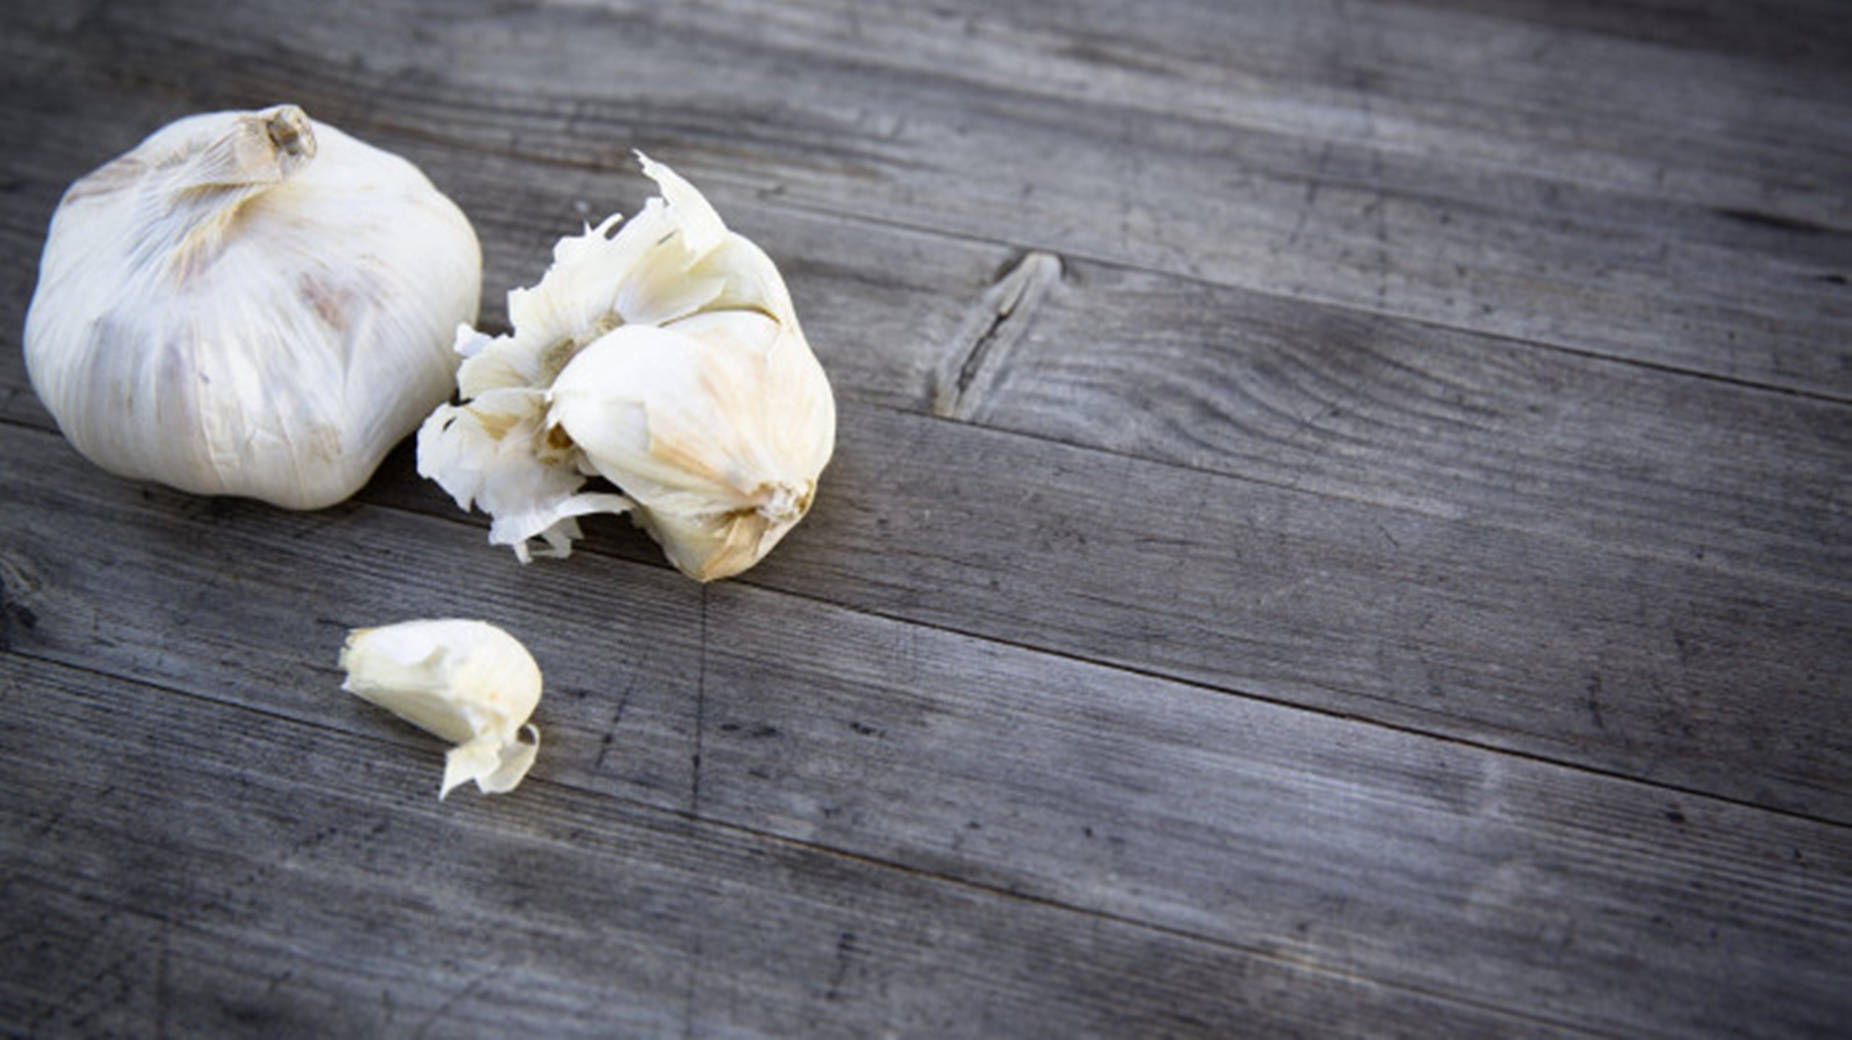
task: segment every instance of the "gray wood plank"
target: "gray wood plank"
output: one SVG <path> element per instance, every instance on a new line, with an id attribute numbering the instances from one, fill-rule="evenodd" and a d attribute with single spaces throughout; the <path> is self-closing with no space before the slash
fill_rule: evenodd
<path id="1" fill-rule="evenodd" d="M 520 567 L 486 547 L 465 579 L 452 523 L 365 506 L 346 506 L 339 522 L 239 503 L 194 510 L 195 499 L 51 474 L 26 508 L 70 519 L 3 552 L 13 654 L 98 668 L 236 707 L 251 717 L 237 729 L 307 728 L 336 743 L 364 740 L 382 760 L 355 778 L 396 804 L 431 799 L 439 749 L 340 693 L 332 659 L 343 626 L 456 606 L 507 624 L 531 643 L 550 680 L 540 715 L 545 751 L 520 805 L 552 804 L 566 788 L 615 806 L 645 805 L 1100 916 L 1404 991 L 1492 1005 L 1529 1018 L 1612 1034 L 1675 1036 L 1722 1021 L 1747 1034 L 1817 1030 L 1844 1012 L 1836 968 L 1852 950 L 1852 922 L 1817 911 L 1852 899 L 1852 830 L 1000 645 L 735 583 L 701 589 L 660 568 L 583 555 L 558 568 Z M 273 783 L 305 782 L 293 760 L 226 749 Z M 106 570 L 61 562 L 89 543 L 111 547 Z M 325 554 L 313 581 L 306 566 L 294 552 Z"/>
<path id="2" fill-rule="evenodd" d="M 1852 833 L 1422 738 L 877 620 L 734 586 L 715 587 L 709 604 L 705 731 L 701 811 L 735 821 L 774 821 L 783 833 L 1143 919 L 1420 990 L 1481 998 L 1495 1006 L 1614 1035 L 1827 1035 L 1852 1013 L 1842 982 L 1852 950 L 1852 916 L 1824 909 L 1852 907 Z"/>
<path id="3" fill-rule="evenodd" d="M 1534 531 L 1624 552 L 1686 559 L 1841 589 L 1852 588 L 1851 407 L 1634 365 L 1533 350 L 1524 344 L 1095 264 L 1075 264 L 1043 296 L 1035 313 L 1010 318 L 1024 326 L 1008 358 L 970 414 L 973 422 L 1090 447 L 1484 524 Z"/>
<path id="4" fill-rule="evenodd" d="M 1845 412 L 1830 405 L 1792 402 L 1701 381 L 1677 380 L 1551 355 L 1552 365 L 1529 358 L 1517 347 L 1453 337 L 1419 326 L 1313 313 L 1287 304 L 1109 268 L 1081 266 L 1071 286 L 1056 286 L 1025 343 L 1031 360 L 1016 369 L 992 411 L 998 421 L 1044 435 L 1103 441 L 1106 446 L 1354 496 L 1416 506 L 1445 519 L 1465 515 L 1476 522 L 1512 523 L 1599 545 L 1598 551 L 1703 555 L 1702 568 L 1770 569 L 1827 586 L 1830 604 L 1842 604 L 1845 573 L 1843 509 L 1834 504 L 1843 484 L 1832 479 L 1843 455 Z M 1557 621 L 1574 635 L 1536 652 L 1527 612 L 1546 609 L 1535 595 L 1504 622 L 1505 670 L 1531 652 L 1543 653 L 1548 679 L 1520 679 L 1530 706 L 1523 723 L 1496 717 L 1489 731 L 1536 729 L 1539 708 L 1550 721 L 1541 746 L 1525 738 L 1515 746 L 1620 770 L 1671 757 L 1672 772 L 1648 774 L 1756 800 L 1768 794 L 1760 786 L 1742 787 L 1738 773 L 1719 763 L 1716 773 L 1740 781 L 1717 789 L 1689 776 L 1694 757 L 1678 750 L 1690 738 L 1674 729 L 1641 747 L 1639 731 L 1660 729 L 1690 689 L 1725 700 L 1725 726 L 1747 720 L 1743 746 L 1796 748 L 1800 787 L 1831 790 L 1832 752 L 1777 733 L 1805 728 L 1762 710 L 1757 663 L 1765 651 L 1729 636 L 1722 657 L 1746 661 L 1723 683 L 1709 674 L 1702 631 L 1721 632 L 1718 600 L 1757 602 L 1751 582 L 1732 592 L 1714 583 L 1703 605 L 1657 606 L 1664 621 L 1696 616 L 1701 623 L 1663 626 L 1648 618 L 1646 605 L 1679 588 L 1661 579 L 1653 595 L 1609 585 L 1611 597 L 1633 604 L 1639 627 L 1614 633 L 1593 632 L 1573 617 Z M 1099 619 L 1099 629 L 1119 636 L 1098 646 L 1086 626 L 1062 639 L 1023 630 L 1023 603 L 1062 602 L 1065 573 L 1018 574 L 1041 588 L 1009 597 L 973 585 L 962 598 L 939 592 L 928 620 L 1088 655 L 1099 655 L 1196 679 L 1300 700 L 1309 695 L 1279 683 L 1307 618 L 1261 596 L 1261 616 L 1285 635 L 1268 671 L 1227 670 L 1220 646 L 1184 646 L 1187 667 L 1178 668 L 1176 652 L 1125 644 L 1127 628 L 1118 614 Z M 870 260 L 907 258 L 922 285 L 901 278 L 871 310 L 845 308 L 841 325 L 830 327 L 836 309 L 825 306 L 820 345 L 833 364 L 854 350 L 833 349 L 863 313 L 875 322 L 923 312 L 948 342 L 965 303 L 937 298 L 997 254 L 953 252 L 927 236 L 887 235 L 859 255 Z M 1429 719 L 1448 685 L 1428 659 L 1421 642 L 1387 653 L 1375 674 L 1362 662 L 1343 669 L 1336 693 L 1320 689 L 1305 702 L 1371 714 L 1426 729 L 1484 737 L 1487 723 L 1461 728 Z M 906 387 L 924 384 L 922 353 L 910 340 L 896 350 L 867 352 L 882 360 L 849 369 L 849 389 L 879 400 L 907 400 Z M 836 588 L 809 575 L 805 591 L 915 617 L 910 582 L 937 579 L 917 569 L 882 578 L 880 594 Z M 1238 329 L 1236 366 L 1234 387 L 1222 392 L 1211 371 L 1179 388 L 1165 369 L 1190 351 L 1231 350 L 1217 329 Z M 1774 703 L 1803 702 L 1840 660 L 1816 650 L 1781 671 L 1789 688 L 1770 695 Z M 1182 424 L 1194 410 L 1237 411 L 1243 395 L 1285 412 L 1270 427 L 1260 409 L 1246 407 L 1259 441 L 1241 439 L 1224 423 Z M 834 267 L 811 273 L 797 266 L 799 288 L 823 286 L 823 301 L 850 304 L 867 283 Z M 1154 340 L 1119 328 L 1152 312 L 1203 316 Z M 831 241 L 824 221 L 789 220 L 772 228 L 802 246 Z M 1622 687 L 1658 690 L 1639 702 L 1632 691 L 1619 695 L 1629 707 L 1599 706 L 1617 687 L 1600 657 L 1611 654 L 1624 661 Z M 1825 648 L 1838 630 L 1832 606 L 1822 627 L 1818 620 L 1798 623 L 1806 645 Z M 489 234 L 503 254 L 545 252 L 549 235 L 540 231 L 525 241 Z M 1139 613 L 1138 594 L 1121 573 L 1107 581 L 1126 614 Z M 1327 350 L 1315 359 L 1292 349 L 1288 337 L 1297 322 Z M 1317 572 L 1308 557 L 1272 572 L 1277 586 Z M 1371 622 L 1385 641 L 1399 640 L 1420 610 L 1408 617 Z M 1146 422 L 1081 424 L 1075 416 L 1142 413 Z M 1112 354 L 1107 379 L 1094 370 L 1112 344 L 1131 341 L 1143 351 Z M 1401 550 L 1370 532 L 1380 547 L 1368 567 L 1389 565 Z M 1451 641 L 1454 647 L 1472 646 L 1480 622 L 1467 620 Z M 873 531 L 862 543 L 884 561 L 891 537 Z M 1092 527 L 1091 505 L 1078 505 L 1070 538 Z M 1382 436 L 1382 420 L 1399 422 L 1413 434 L 1398 441 Z M 1503 552 L 1483 535 L 1485 567 L 1499 569 Z M 507 174 L 496 168 L 470 194 L 483 198 Z M 1785 591 L 1788 615 L 1806 618 L 1805 598 Z M 1397 365 L 1432 370 L 1437 382 L 1401 377 Z M 1597 746 L 1619 743 L 1624 756 L 1588 755 L 1591 733 Z M 981 616 L 961 613 L 969 597 L 992 601 Z M 1779 803 L 1818 812 L 1816 793 Z M 1071 464 L 1081 470 L 1114 461 L 1076 454 Z M 1402 712 L 1379 715 L 1381 696 L 1401 702 Z M 1252 573 L 1231 572 L 1206 581 L 1253 581 Z M 1557 411 L 1548 404 L 1560 388 L 1574 388 Z M 1480 718 L 1506 710 L 1497 703 L 1475 705 Z M 915 530 L 924 547 L 950 536 Z M 949 557 L 967 555 L 963 549 L 942 544 L 931 550 Z M 1578 597 L 1572 576 L 1557 584 L 1563 596 Z M 1177 566 L 1178 558 L 1148 561 L 1160 573 Z M 1471 659 L 1473 651 L 1450 648 L 1443 659 Z M 1078 333 L 1096 324 L 1104 333 L 1091 343 Z M 1424 463 L 1405 478 L 1395 479 L 1410 459 Z M 1601 733 L 1616 718 L 1625 719 L 1619 735 Z M 19 379 L 16 353 L 0 362 Z M 1024 523 L 1016 541 L 1042 537 Z M 1463 400 L 1448 380 L 1477 391 Z M 1107 572 L 1118 563 L 1102 558 L 1090 566 Z M 1792 644 L 1777 643 L 1770 656 L 1785 657 Z M 1429 534 L 1437 554 L 1447 555 L 1438 533 Z M 1243 450 L 1265 443 L 1258 463 Z M 1346 616 L 1308 605 L 1314 617 Z M 1177 536 L 1182 546 L 1214 533 Z M 1580 654 L 1587 670 L 1564 670 Z M 1675 653 L 1679 664 L 1668 670 L 1660 659 Z M 1460 477 L 1462 458 L 1480 465 Z M 1455 565 L 1453 581 L 1474 581 Z M 1089 407 L 1064 411 L 1068 397 Z M 912 304 L 898 309 L 878 306 L 890 300 Z M 596 178 L 569 188 L 605 186 Z M 1565 474 L 1562 456 L 1577 458 Z M 1007 502 L 1016 489 L 994 493 Z M 1509 552 L 1530 552 L 1520 541 Z M 1337 656 L 1355 660 L 1354 647 Z"/>
<path id="5" fill-rule="evenodd" d="M 151 683 L 208 693 L 281 718 L 329 727 L 355 714 L 335 663 L 347 630 L 416 617 L 480 617 L 504 626 L 544 662 L 550 715 L 570 728 L 568 736 L 547 725 L 548 759 L 555 740 L 589 743 L 598 753 L 580 781 L 593 790 L 684 808 L 690 807 L 699 676 L 688 659 L 700 629 L 699 587 L 663 568 L 616 564 L 588 555 L 569 569 L 521 568 L 470 525 L 426 518 L 411 520 L 352 503 L 316 513 L 288 513 L 245 501 L 203 499 L 120 484 L 110 490 L 69 472 L 57 456 L 27 461 L 2 434 L 9 534 L 0 550 L 8 627 L 1 631 L 14 650 Z M 371 734 L 396 737 L 433 768 L 419 792 L 435 795 L 442 745 L 373 712 Z M 621 750 L 612 743 L 620 729 L 631 740 Z"/>
<path id="6" fill-rule="evenodd" d="M 962 885 L 536 780 L 503 800 L 429 798 L 424 767 L 392 745 L 177 693 L 3 654 L 0 681 L 8 709 L 0 776 L 14 794 L 0 811 L 9 884 L 0 919 L 14 956 L 0 979 L 0 1028 L 38 1034 L 325 1036 L 331 1031 L 397 1035 L 991 1036 L 1322 1035 L 1360 1025 L 1396 1036 L 1555 1035 L 1548 1026 L 1110 919 Z"/>
<path id="7" fill-rule="evenodd" d="M 1421 5 L 1586 32 L 1789 65 L 1805 65 L 1831 77 L 1843 72 L 1845 59 L 1852 56 L 1852 12 L 1835 0 L 1417 0 Z"/>
<path id="8" fill-rule="evenodd" d="M 841 444 L 807 531 L 753 572 L 752 581 L 881 613 L 1275 699 L 1333 710 L 1842 821 L 1847 819 L 1845 713 L 1852 612 L 1839 555 L 1820 586 L 1787 586 L 1689 561 L 1635 556 L 1586 541 L 1570 541 L 1357 503 L 890 412 L 845 408 Z"/>
<path id="9" fill-rule="evenodd" d="M 1699 554 L 1730 565 L 1817 577 L 1812 547 L 1844 543 L 1841 492 L 1849 413 L 1817 404 L 1644 374 L 1558 354 L 1528 356 L 1520 344 L 1455 336 L 1420 324 L 1370 319 L 1106 265 L 1069 262 L 1064 281 L 1025 323 L 1031 352 L 1007 372 L 1005 400 L 980 402 L 980 418 L 993 424 L 1186 465 L 1600 541 L 1633 551 Z M 734 220 L 785 251 L 815 339 L 843 391 L 865 399 L 918 407 L 939 363 L 1006 250 L 870 226 L 846 230 L 837 220 L 748 202 Z M 454 152 L 388 136 L 436 172 L 478 219 L 489 253 L 487 313 L 500 311 L 498 287 L 528 281 L 543 264 L 552 236 L 579 215 L 640 193 L 637 177 L 516 162 L 458 162 Z M 45 217 L 65 180 L 145 129 L 118 105 L 95 104 L 77 125 L 22 111 L 16 133 L 40 145 L 6 159 L 21 189 L 8 199 L 16 263 L 35 256 Z M 12 354 L 0 360 L 1 415 L 42 421 Z M 17 327 L 33 274 L 9 264 L 8 321 Z"/>
<path id="10" fill-rule="evenodd" d="M 285 37 L 263 7 L 240 8 L 207 27 L 154 6 L 108 9 L 68 34 L 37 34 L 37 45 L 199 106 L 287 94 L 343 125 L 426 136 L 454 147 L 604 169 L 629 165 L 628 148 L 641 145 L 712 186 L 723 203 L 757 192 L 790 206 L 911 225 L 1370 310 L 1832 396 L 1852 395 L 1852 366 L 1842 348 L 1852 330 L 1852 239 L 1842 191 L 1852 159 L 1836 142 L 1847 111 L 1802 70 L 1771 62 L 1743 71 L 1702 54 L 1597 36 L 1594 43 L 1504 22 L 1385 5 L 1282 15 L 1273 63 L 1312 60 L 1326 34 L 1351 32 L 1360 57 L 1337 62 L 1348 89 L 1335 93 L 1270 80 L 1271 64 L 1209 82 L 1211 97 L 1286 94 L 1272 121 L 1189 111 L 1161 48 L 1157 68 L 1107 82 L 1114 101 L 1082 97 L 1080 70 L 1103 75 L 1096 47 L 1065 65 L 1041 51 L 1085 41 L 1083 26 L 1025 41 L 964 31 L 968 17 L 921 22 L 907 14 L 815 15 L 790 28 L 745 11 L 447 8 L 443 19 L 407 4 L 343 10 Z M 1172 29 L 1208 51 L 1188 67 L 1223 68 L 1241 22 L 1211 34 L 1180 14 Z M 1422 96 L 1414 114 L 1377 113 L 1378 99 L 1394 99 L 1400 75 Z M 1447 120 L 1494 126 L 1493 145 L 1463 147 Z M 1550 167 L 1553 154 L 1598 170 L 1634 164 L 1620 177 Z M 988 46 L 988 60 L 952 62 L 948 55 Z M 1551 119 L 1581 103 L 1590 108 L 1561 126 Z M 1144 91 L 1143 107 L 1115 99 Z M 975 81 L 959 70 L 997 69 Z M 531 69 L 554 69 L 539 86 Z"/>
<path id="11" fill-rule="evenodd" d="M 794 538 L 751 574 L 752 582 L 866 610 L 1297 704 L 1331 710 L 1843 822 L 1851 816 L 1846 686 L 1852 621 L 1843 550 L 1822 556 L 1819 580 L 1799 586 L 1713 566 L 1706 560 L 1633 555 L 1584 539 L 1567 540 L 1313 494 L 851 404 L 842 411 L 840 444 L 819 505 Z M 374 482 L 382 499 L 453 516 L 444 498 L 398 470 Z M 59 446 L 47 450 L 85 495 L 107 493 L 108 480 Z M 87 507 L 54 496 L 16 508 L 64 512 Z M 623 552 L 655 560 L 655 550 L 631 535 Z M 466 528 L 458 542 L 486 551 Z M 16 483 L 34 479 L 9 459 Z"/>
<path id="12" fill-rule="evenodd" d="M 1474 521 L 1584 540 L 1632 553 L 1700 557 L 1712 564 L 1806 582 L 1848 580 L 1845 460 L 1852 455 L 1852 407 L 1555 351 L 1515 342 L 1098 263 L 1043 261 L 1040 288 L 1000 325 L 988 303 L 1000 271 L 1023 269 L 1011 251 L 935 234 L 844 222 L 747 200 L 729 219 L 776 250 L 801 305 L 808 332 L 842 397 L 915 411 L 932 409 L 944 367 L 963 365 L 974 338 L 1006 336 L 1012 356 L 990 350 L 982 382 L 963 395 L 960 415 L 978 423 L 1154 460 Z M 432 170 L 474 217 L 487 252 L 485 316 L 491 326 L 504 320 L 501 287 L 532 281 L 547 262 L 553 240 L 587 212 L 641 199 L 648 190 L 639 174 L 549 168 L 544 164 L 494 158 L 467 163 L 423 141 L 383 138 Z M 19 290 L 0 299 L 0 328 L 23 325 L 45 219 L 65 178 L 97 159 L 93 138 L 126 132 L 120 114 L 98 109 L 92 132 L 2 161 L 27 187 L 0 202 L 1 276 Z M 18 351 L 0 351 L 0 417 L 46 426 L 50 420 L 30 395 Z"/>
<path id="13" fill-rule="evenodd" d="M 485 232 L 491 323 L 504 288 L 531 281 L 562 226 L 642 197 L 627 149 L 640 144 L 692 176 L 783 263 L 845 403 L 843 447 L 814 517 L 748 581 L 695 588 L 619 522 L 565 564 L 519 569 L 395 456 L 361 501 L 307 516 L 129 486 L 91 470 L 55 439 L 1 335 L 0 540 L 0 817 L 0 1032 L 303 1035 L 325 1032 L 766 1035 L 1507 1035 L 1832 1035 L 1844 1022 L 1852 879 L 1852 528 L 1852 359 L 1849 16 L 1833 3 L 1489 0 L 1028 5 L 465 3 L 390 1 L 281 16 L 275 5 L 70 4 L 0 14 L 0 324 L 17 330 L 46 218 L 63 184 L 183 112 L 288 99 L 419 161 Z M 346 626 L 438 611 L 494 615 L 534 645 L 551 680 L 541 770 L 515 799 L 433 801 L 439 747 L 339 693 L 331 654 Z"/>

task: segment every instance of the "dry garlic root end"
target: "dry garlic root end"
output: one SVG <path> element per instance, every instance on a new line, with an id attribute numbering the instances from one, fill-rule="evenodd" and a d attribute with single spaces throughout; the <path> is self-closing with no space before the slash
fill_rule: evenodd
<path id="1" fill-rule="evenodd" d="M 536 760 L 539 744 L 539 730 L 527 723 L 542 692 L 542 675 L 528 650 L 510 634 L 485 622 L 460 619 L 416 620 L 350 631 L 338 663 L 348 673 L 342 688 L 456 745 L 448 753 L 439 798 L 472 779 L 483 793 L 505 793 L 516 788 Z"/>

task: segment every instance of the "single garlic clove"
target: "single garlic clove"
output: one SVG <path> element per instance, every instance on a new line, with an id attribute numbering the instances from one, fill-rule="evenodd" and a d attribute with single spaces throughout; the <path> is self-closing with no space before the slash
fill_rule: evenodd
<path id="1" fill-rule="evenodd" d="M 833 443 L 834 414 L 826 379 L 798 334 L 756 311 L 703 313 L 665 327 L 623 326 L 590 345 L 560 374 L 551 391 L 550 421 L 570 438 L 594 469 L 634 499 L 638 519 L 682 572 L 702 582 L 737 574 L 762 558 L 806 514 Z"/>
<path id="2" fill-rule="evenodd" d="M 343 688 L 456 745 L 448 752 L 440 799 L 461 783 L 473 780 L 485 794 L 513 791 L 535 762 L 539 743 L 538 729 L 526 724 L 541 698 L 542 674 L 524 646 L 507 632 L 485 622 L 461 619 L 414 620 L 350 632 L 338 662 L 347 673 Z M 529 741 L 517 739 L 525 731 Z"/>
<path id="3" fill-rule="evenodd" d="M 249 496 L 289 508 L 317 508 L 345 499 L 364 484 L 389 449 L 449 394 L 458 359 L 451 348 L 455 328 L 477 312 L 481 261 L 475 234 L 461 212 L 411 164 L 284 105 L 260 111 L 211 113 L 178 120 L 70 187 L 51 221 L 24 333 L 25 359 L 33 387 L 77 451 L 111 472 L 199 493 Z"/>
<path id="4" fill-rule="evenodd" d="M 513 333 L 495 337 L 459 330 L 461 405 L 438 408 L 419 433 L 419 473 L 436 480 L 466 509 L 473 504 L 492 514 L 491 543 L 511 545 L 524 563 L 532 554 L 565 555 L 579 533 L 576 518 L 591 512 L 630 512 L 683 572 L 701 581 L 737 574 L 764 556 L 805 513 L 833 447 L 836 415 L 829 384 L 800 330 L 787 289 L 774 264 L 755 244 L 727 228 L 699 191 L 666 167 L 642 156 L 643 168 L 663 192 L 612 234 L 616 216 L 557 243 L 553 263 L 536 286 L 508 294 Z M 586 476 L 595 474 L 615 483 L 622 494 L 580 494 Z M 536 411 L 535 393 L 544 394 L 545 414 Z"/>

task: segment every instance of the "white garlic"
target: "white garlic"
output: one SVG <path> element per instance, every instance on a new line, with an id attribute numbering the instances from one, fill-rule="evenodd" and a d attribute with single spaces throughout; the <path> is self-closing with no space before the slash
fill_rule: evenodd
<path id="1" fill-rule="evenodd" d="M 486 622 L 458 619 L 411 621 L 350 631 L 338 662 L 347 673 L 343 688 L 456 745 L 448 752 L 440 799 L 461 783 L 473 780 L 483 793 L 504 793 L 518 786 L 537 758 L 539 731 L 526 724 L 538 703 L 542 689 L 542 675 L 528 650 L 510 634 Z M 517 738 L 523 731 L 531 738 L 526 743 Z"/>
<path id="2" fill-rule="evenodd" d="M 411 164 L 282 105 L 261 111 L 200 114 L 172 123 L 69 188 L 52 219 L 24 332 L 25 357 L 32 385 L 76 450 L 111 472 L 199 493 L 249 496 L 290 508 L 317 508 L 345 499 L 365 483 L 389 449 L 450 393 L 455 328 L 475 316 L 480 291 L 481 251 L 466 217 Z"/>
<path id="3" fill-rule="evenodd" d="M 495 338 L 459 330 L 461 406 L 439 406 L 418 434 L 418 472 L 439 482 L 465 510 L 476 504 L 494 517 L 489 541 L 511 546 L 524 562 L 533 554 L 565 556 L 580 533 L 576 518 L 589 513 L 630 513 L 686 575 L 704 581 L 736 574 L 761 559 L 807 511 L 834 444 L 835 410 L 829 383 L 801 332 L 787 289 L 773 262 L 754 243 L 727 229 L 702 194 L 666 167 L 640 155 L 644 171 L 663 191 L 612 236 L 618 215 L 557 243 L 553 263 L 536 286 L 508 294 L 513 333 Z M 610 481 L 621 493 L 579 491 L 593 475 Z"/>

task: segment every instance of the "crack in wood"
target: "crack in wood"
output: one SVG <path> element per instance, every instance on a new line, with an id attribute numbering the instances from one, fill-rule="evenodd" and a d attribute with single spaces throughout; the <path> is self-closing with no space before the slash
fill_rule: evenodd
<path id="1" fill-rule="evenodd" d="M 1006 371 L 1014 347 L 1024 334 L 1050 285 L 1059 281 L 1064 267 L 1055 254 L 1031 249 L 986 290 L 977 308 L 967 317 L 933 377 L 931 409 L 934 416 L 969 421 Z"/>
<path id="2" fill-rule="evenodd" d="M 700 629 L 694 731 L 694 746 L 691 759 L 690 815 L 699 816 L 701 797 L 701 778 L 705 715 L 705 687 L 707 667 L 708 633 L 707 619 L 708 613 L 708 586 L 701 587 L 700 604 Z"/>
<path id="3" fill-rule="evenodd" d="M 625 686 L 619 696 L 617 705 L 609 724 L 601 739 L 600 748 L 593 766 L 593 772 L 601 772 L 611 750 L 617 730 L 621 724 L 623 716 L 635 684 L 634 679 Z"/>
<path id="4" fill-rule="evenodd" d="M 1731 207 L 1713 207 L 1713 213 L 1737 223 L 1773 231 L 1811 235 L 1840 233 L 1839 229 L 1811 220 L 1751 209 Z"/>

